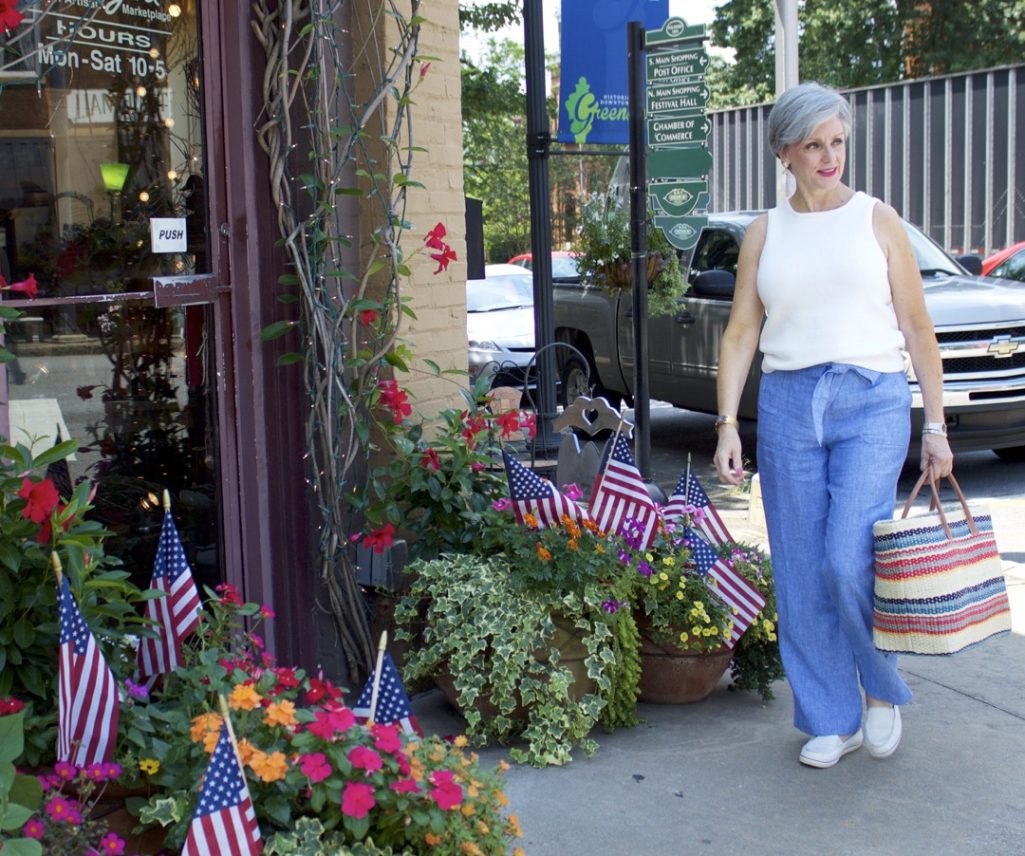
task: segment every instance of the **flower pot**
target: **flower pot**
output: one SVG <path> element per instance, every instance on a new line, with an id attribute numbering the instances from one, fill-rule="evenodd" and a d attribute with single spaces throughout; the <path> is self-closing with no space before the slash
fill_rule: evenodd
<path id="1" fill-rule="evenodd" d="M 162 826 L 151 827 L 138 834 L 133 833 L 134 828 L 139 824 L 139 820 L 128 812 L 122 799 L 105 797 L 97 802 L 92 811 L 92 819 L 105 821 L 110 832 L 117 833 L 126 843 L 125 853 L 158 854 L 164 852 L 164 842 L 166 831 Z"/>
<path id="2" fill-rule="evenodd" d="M 733 654 L 732 650 L 724 647 L 707 652 L 699 652 L 656 643 L 642 633 L 640 648 L 641 672 L 639 684 L 641 702 L 659 704 L 680 704 L 697 702 L 707 697 L 716 686 L 729 665 Z"/>
<path id="3" fill-rule="evenodd" d="M 587 650 L 580 638 L 580 633 L 570 622 L 557 618 L 553 620 L 556 628 L 549 647 L 558 649 L 560 654 L 559 665 L 568 668 L 574 677 L 569 687 L 569 696 L 577 702 L 585 695 L 596 691 L 596 682 L 588 676 L 585 661 Z M 461 709 L 458 699 L 459 695 L 450 672 L 447 670 L 435 676 L 435 682 L 447 700 L 454 708 Z M 499 715 L 499 710 L 487 696 L 481 695 L 473 706 L 484 717 L 490 718 Z M 528 719 L 527 709 L 519 703 L 510 715 L 513 720 L 524 720 Z M 540 650 L 535 653 L 539 661 L 547 657 L 547 651 Z"/>

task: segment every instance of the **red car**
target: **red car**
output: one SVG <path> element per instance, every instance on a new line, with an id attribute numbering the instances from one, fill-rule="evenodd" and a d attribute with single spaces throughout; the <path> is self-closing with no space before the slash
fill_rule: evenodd
<path id="1" fill-rule="evenodd" d="M 579 281 L 579 273 L 576 262 L 577 254 L 569 251 L 552 251 L 552 278 L 556 281 Z M 532 253 L 523 253 L 509 259 L 509 263 L 523 267 L 532 270 Z"/>
<path id="2" fill-rule="evenodd" d="M 996 253 L 985 259 L 982 264 L 982 275 L 1025 281 L 1025 240 Z"/>

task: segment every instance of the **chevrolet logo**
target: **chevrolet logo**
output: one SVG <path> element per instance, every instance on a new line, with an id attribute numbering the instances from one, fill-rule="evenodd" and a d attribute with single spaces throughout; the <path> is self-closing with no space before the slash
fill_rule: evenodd
<path id="1" fill-rule="evenodd" d="M 1012 341 L 1009 335 L 995 337 L 988 347 L 987 352 L 994 355 L 998 358 L 1006 358 L 1017 352 L 1022 344 L 1020 340 Z"/>

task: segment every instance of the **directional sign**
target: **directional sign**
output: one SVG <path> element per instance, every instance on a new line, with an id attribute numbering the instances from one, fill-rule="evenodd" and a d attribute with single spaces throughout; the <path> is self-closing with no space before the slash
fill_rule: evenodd
<path id="1" fill-rule="evenodd" d="M 647 154 L 647 170 L 649 180 L 681 178 L 694 178 L 706 175 L 712 167 L 712 154 L 705 146 L 688 146 L 680 148 L 649 148 Z"/>
<path id="2" fill-rule="evenodd" d="M 705 110 L 710 93 L 703 80 L 691 82 L 683 82 L 665 86 L 649 86 L 647 91 L 648 97 L 648 102 L 647 106 L 649 114 L 663 113 L 699 113 Z"/>
<path id="3" fill-rule="evenodd" d="M 656 211 L 672 216 L 681 216 L 689 214 L 693 211 L 707 208 L 709 198 L 707 180 L 700 180 L 656 182 L 648 184 L 648 191 Z"/>
<path id="4" fill-rule="evenodd" d="M 702 144 L 706 143 L 711 127 L 709 121 L 699 114 L 690 116 L 660 115 L 646 121 L 648 146 L 677 146 L 687 144 Z"/>
<path id="5" fill-rule="evenodd" d="M 670 217 L 655 215 L 654 220 L 655 226 L 661 229 L 672 246 L 680 250 L 688 250 L 695 246 L 701 231 L 707 223 L 708 218 L 704 216 Z"/>
<path id="6" fill-rule="evenodd" d="M 647 59 L 647 81 L 649 85 L 675 83 L 687 81 L 699 81 L 704 79 L 705 70 L 709 62 L 707 54 L 702 48 L 693 49 L 682 51 L 670 51 L 649 55 Z"/>
<path id="7" fill-rule="evenodd" d="M 650 29 L 645 32 L 645 43 L 648 48 L 663 45 L 668 45 L 687 42 L 700 42 L 706 38 L 706 29 L 704 24 L 688 26 L 683 18 L 676 17 L 670 17 L 662 28 L 657 30 Z"/>

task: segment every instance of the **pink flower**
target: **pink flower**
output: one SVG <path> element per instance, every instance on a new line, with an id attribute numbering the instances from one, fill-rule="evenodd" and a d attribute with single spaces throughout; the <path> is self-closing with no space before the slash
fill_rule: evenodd
<path id="1" fill-rule="evenodd" d="M 53 482 L 47 478 L 34 483 L 26 477 L 17 495 L 26 500 L 26 505 L 22 512 L 23 517 L 27 518 L 38 524 L 46 522 L 59 501 L 59 494 Z"/>
<path id="2" fill-rule="evenodd" d="M 17 713 L 24 708 L 24 704 L 20 699 L 13 697 L 0 697 L 0 716 L 12 715 Z"/>
<path id="3" fill-rule="evenodd" d="M 476 472 L 480 472 L 486 469 L 486 465 L 481 462 L 475 462 L 470 465 L 471 471 Z"/>
<path id="4" fill-rule="evenodd" d="M 348 781 L 343 789 L 341 808 L 344 815 L 358 819 L 364 818 L 376 804 L 373 788 L 370 784 Z"/>
<path id="5" fill-rule="evenodd" d="M 124 853 L 125 847 L 125 841 L 116 834 L 111 832 L 105 835 L 100 841 L 100 853 L 105 854 L 111 854 L 111 856 L 120 856 Z"/>
<path id="6" fill-rule="evenodd" d="M 262 618 L 267 619 L 274 618 L 276 614 L 274 610 L 268 605 L 263 605 L 260 610 L 260 614 Z"/>
<path id="7" fill-rule="evenodd" d="M 318 783 L 330 776 L 332 769 L 326 757 L 323 753 L 308 753 L 300 756 L 300 764 L 302 772 L 314 783 Z"/>
<path id="8" fill-rule="evenodd" d="M 58 795 L 54 795 L 45 806 L 45 811 L 54 822 L 61 823 L 66 823 L 74 825 L 81 822 L 81 816 L 76 806 L 62 796 Z"/>
<path id="9" fill-rule="evenodd" d="M 421 66 L 420 73 L 421 80 L 428 72 L 431 66 L 432 62 L 426 62 Z"/>
<path id="10" fill-rule="evenodd" d="M 307 725 L 306 730 L 326 741 L 332 741 L 337 733 L 346 731 L 355 724 L 355 717 L 349 709 L 344 707 L 333 709 L 320 710 L 315 713 L 316 721 Z"/>
<path id="11" fill-rule="evenodd" d="M 54 771 L 59 778 L 65 781 L 71 781 L 78 773 L 78 768 L 69 762 L 60 761 L 55 764 Z"/>
<path id="12" fill-rule="evenodd" d="M 581 498 L 583 494 L 580 488 L 574 483 L 568 483 L 561 488 L 562 492 L 570 501 L 575 501 Z"/>
<path id="13" fill-rule="evenodd" d="M 529 438 L 532 439 L 536 436 L 536 414 L 533 412 L 523 412 L 521 415 L 521 427 L 526 431 Z"/>
<path id="14" fill-rule="evenodd" d="M 216 586 L 215 591 L 221 595 L 221 604 L 228 606 L 243 606 L 243 601 L 240 592 L 236 587 L 230 584 L 224 583 Z"/>
<path id="15" fill-rule="evenodd" d="M 383 765 L 380 755 L 375 751 L 365 746 L 357 746 L 348 753 L 347 757 L 351 764 L 357 769 L 361 769 L 366 773 L 372 773 L 380 769 Z"/>
<path id="16" fill-rule="evenodd" d="M 503 499 L 496 500 L 491 503 L 491 507 L 497 512 L 504 512 L 512 507 L 512 501 L 508 498 L 501 498 Z"/>
<path id="17" fill-rule="evenodd" d="M 35 839 L 41 839 L 45 831 L 45 825 L 39 818 L 30 818 L 24 825 L 22 829 L 22 835 L 28 838 Z"/>
<path id="18" fill-rule="evenodd" d="M 453 772 L 446 770 L 430 773 L 429 780 L 434 787 L 429 794 L 430 798 L 443 810 L 449 810 L 459 806 L 463 797 L 463 788 L 455 782 Z"/>
<path id="19" fill-rule="evenodd" d="M 420 466 L 431 471 L 436 471 L 440 470 L 441 466 L 440 458 L 436 450 L 432 449 L 426 449 L 420 459 Z"/>
<path id="20" fill-rule="evenodd" d="M 391 523 L 387 523 L 379 529 L 365 536 L 363 540 L 363 545 L 378 554 L 382 553 L 386 547 L 390 547 L 393 543 L 394 539 L 395 526 Z"/>
<path id="21" fill-rule="evenodd" d="M 38 296 L 38 287 L 34 276 L 31 272 L 26 280 L 11 283 L 6 287 L 11 291 L 19 291 L 24 293 L 27 298 L 34 299 Z"/>
<path id="22" fill-rule="evenodd" d="M 93 763 L 84 767 L 82 773 L 85 778 L 94 781 L 100 781 L 104 780 L 105 776 L 104 764 L 100 763 Z"/>
<path id="23" fill-rule="evenodd" d="M 8 31 L 19 26 L 22 21 L 24 16 L 21 12 L 14 8 L 15 3 L 11 0 L 0 0 L 0 26 L 4 31 Z"/>
<path id="24" fill-rule="evenodd" d="M 134 682 L 130 679 L 125 679 L 125 686 L 129 696 L 134 699 L 145 701 L 148 697 L 148 691 L 145 686 Z"/>
<path id="25" fill-rule="evenodd" d="M 373 736 L 376 748 L 381 751 L 390 754 L 394 754 L 402 750 L 402 742 L 398 727 L 393 724 L 387 724 L 375 723 L 371 729 L 371 735 Z"/>
<path id="26" fill-rule="evenodd" d="M 421 792 L 419 787 L 413 779 L 406 778 L 390 784 L 390 789 L 397 793 L 419 793 Z"/>

